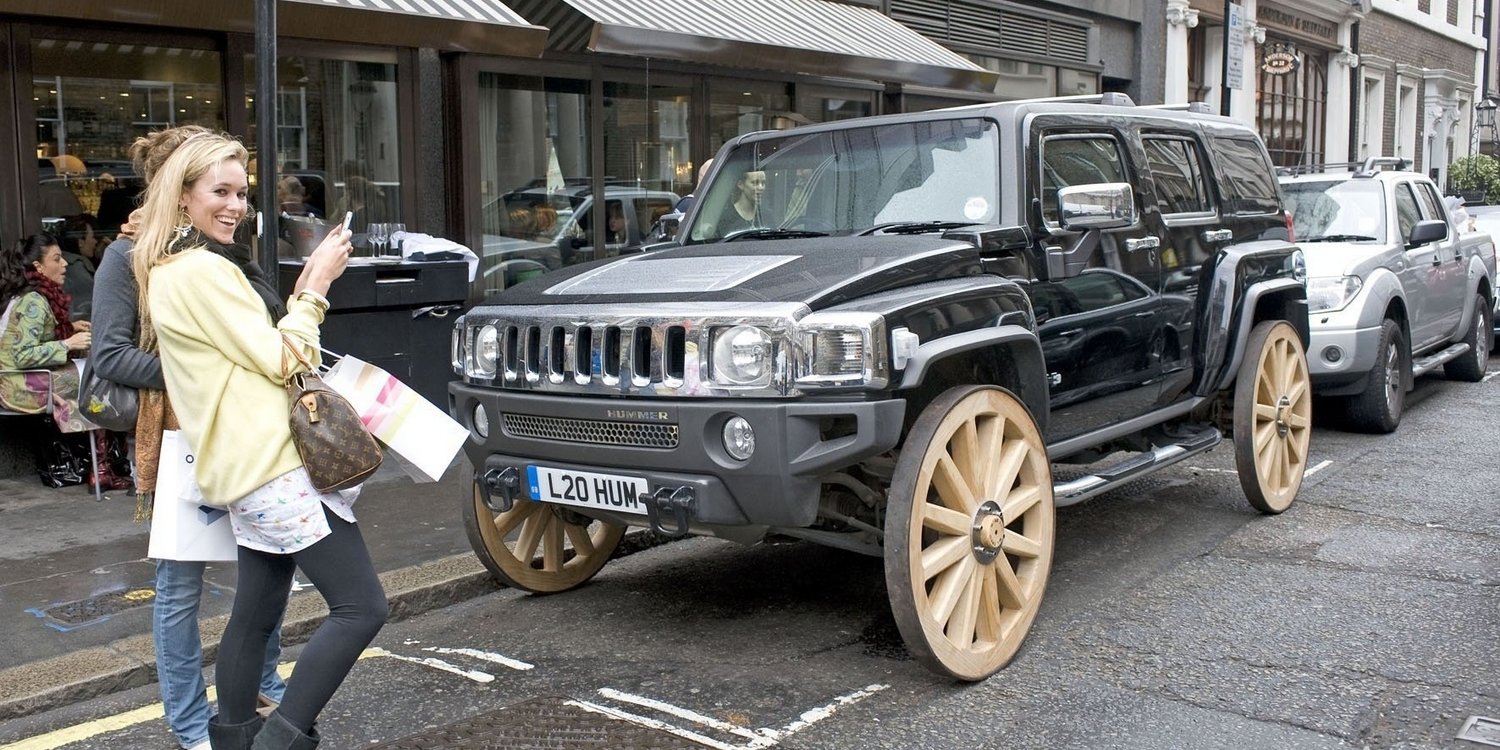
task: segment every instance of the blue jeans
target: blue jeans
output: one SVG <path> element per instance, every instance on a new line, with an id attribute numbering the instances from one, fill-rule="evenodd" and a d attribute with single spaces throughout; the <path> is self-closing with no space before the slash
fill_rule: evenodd
<path id="1" fill-rule="evenodd" d="M 189 748 L 206 741 L 211 713 L 207 699 L 198 615 L 202 594 L 205 563 L 159 560 L 156 564 L 155 598 L 153 609 L 153 634 L 157 658 L 158 679 L 166 720 L 182 747 Z M 286 687 L 276 670 L 280 655 L 280 618 L 278 614 L 276 628 L 267 643 L 259 693 L 279 703 Z"/>

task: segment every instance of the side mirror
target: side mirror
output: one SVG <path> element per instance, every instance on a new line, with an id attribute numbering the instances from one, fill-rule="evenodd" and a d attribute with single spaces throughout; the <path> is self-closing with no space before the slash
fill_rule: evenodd
<path id="1" fill-rule="evenodd" d="M 1132 187 L 1127 183 L 1096 183 L 1059 188 L 1057 195 L 1059 224 L 1064 231 L 1102 230 L 1124 228 L 1134 225 L 1138 220 Z"/>
<path id="2" fill-rule="evenodd" d="M 653 226 L 650 238 L 650 242 L 661 242 L 675 239 L 680 228 L 680 224 L 684 214 L 677 212 L 672 212 L 663 215 L 657 219 Z"/>
<path id="3" fill-rule="evenodd" d="M 1416 247 L 1447 238 L 1448 234 L 1448 222 L 1441 220 L 1424 220 L 1418 222 L 1413 228 L 1407 242 L 1407 247 Z"/>

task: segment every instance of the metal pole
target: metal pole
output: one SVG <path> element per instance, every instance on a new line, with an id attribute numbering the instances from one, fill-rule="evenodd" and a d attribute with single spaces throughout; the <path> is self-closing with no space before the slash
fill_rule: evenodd
<path id="1" fill-rule="evenodd" d="M 278 154 L 276 141 L 277 105 L 276 93 L 278 80 L 276 0 L 256 0 L 256 64 L 257 76 L 253 120 L 256 124 L 257 175 L 261 228 L 259 259 L 267 282 L 275 289 L 278 284 L 279 203 L 276 192 Z"/>
<path id="2" fill-rule="evenodd" d="M 1230 21 L 1232 0 L 1224 0 L 1223 7 L 1223 45 L 1221 79 L 1221 91 L 1220 114 L 1226 116 L 1230 116 L 1231 98 L 1229 85 L 1230 53 Z"/>

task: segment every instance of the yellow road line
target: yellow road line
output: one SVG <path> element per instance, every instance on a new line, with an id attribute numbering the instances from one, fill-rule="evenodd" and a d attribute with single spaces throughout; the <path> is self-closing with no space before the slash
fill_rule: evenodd
<path id="1" fill-rule="evenodd" d="M 51 750 L 135 725 L 164 717 L 163 703 L 157 702 L 139 708 L 100 718 L 0 746 L 0 750 Z M 389 655 L 384 649 L 370 648 L 361 653 L 359 659 L 363 659 Z M 289 678 L 295 666 L 295 661 L 278 665 L 277 671 L 284 679 Z M 207 700 L 216 701 L 216 687 L 210 684 L 207 688 Z"/>

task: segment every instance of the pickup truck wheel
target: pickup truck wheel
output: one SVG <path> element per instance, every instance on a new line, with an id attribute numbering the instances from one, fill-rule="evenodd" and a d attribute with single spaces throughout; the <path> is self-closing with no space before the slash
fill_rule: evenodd
<path id="1" fill-rule="evenodd" d="M 1403 358 L 1405 343 L 1400 327 L 1394 320 L 1386 319 L 1382 325 L 1377 360 L 1367 377 L 1365 391 L 1350 398 L 1347 414 L 1354 427 L 1379 434 L 1393 432 L 1399 424 L 1404 410 L 1404 385 Z"/>
<path id="2" fill-rule="evenodd" d="M 1485 303 L 1485 299 L 1481 296 L 1476 299 L 1474 314 L 1464 342 L 1470 344 L 1470 351 L 1464 355 L 1445 364 L 1445 374 L 1448 378 L 1468 382 L 1479 382 L 1485 377 L 1489 356 L 1489 340 L 1491 327 L 1489 307 Z"/>
<path id="3" fill-rule="evenodd" d="M 555 593 L 572 589 L 591 579 L 609 560 L 624 534 L 625 527 L 579 516 L 557 506 L 517 499 L 510 511 L 498 514 L 486 506 L 476 486 L 471 503 L 465 504 L 464 520 L 470 543 L 480 560 L 496 579 L 508 586 L 534 593 Z"/>
<path id="4" fill-rule="evenodd" d="M 1294 328 L 1286 321 L 1263 321 L 1255 326 L 1247 340 L 1246 357 L 1240 367 L 1235 386 L 1233 429 L 1236 462 L 1241 486 L 1251 505 L 1262 513 L 1279 514 L 1291 505 L 1303 480 L 1311 434 L 1311 384 L 1303 346 Z"/>
<path id="5" fill-rule="evenodd" d="M 894 474 L 885 524 L 884 568 L 894 618 L 910 652 L 930 670 L 964 680 L 978 681 L 998 671 L 1016 654 L 1039 609 L 1053 558 L 1055 520 L 1050 465 L 1041 435 L 1024 403 L 1010 391 L 988 386 L 963 386 L 946 390 L 924 409 L 906 437 Z"/>

